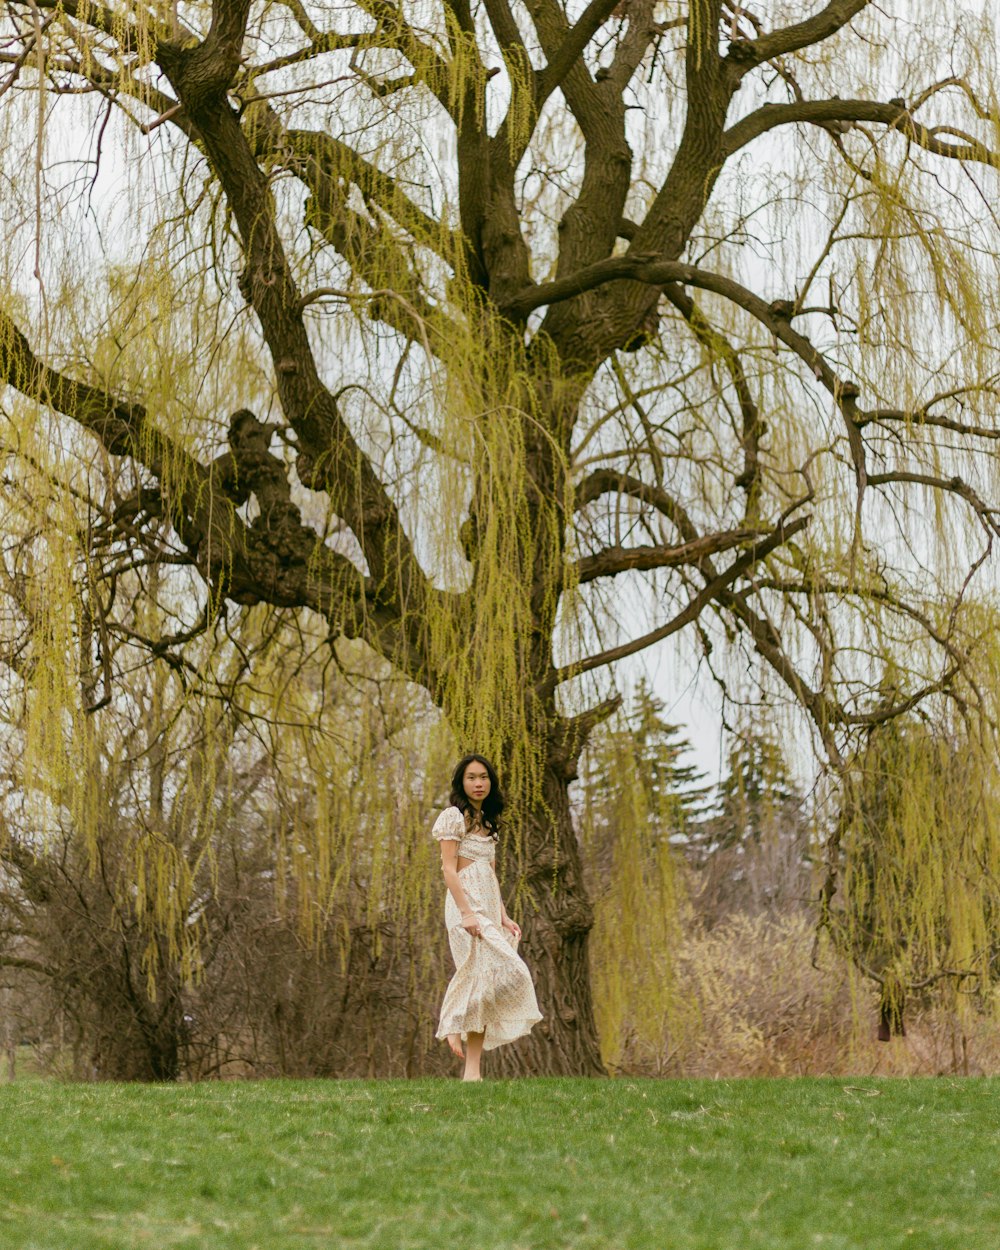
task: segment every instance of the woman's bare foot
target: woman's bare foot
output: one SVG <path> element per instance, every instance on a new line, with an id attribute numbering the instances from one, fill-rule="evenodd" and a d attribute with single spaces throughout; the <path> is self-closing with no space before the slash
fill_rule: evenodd
<path id="1" fill-rule="evenodd" d="M 465 1081 L 480 1081 L 483 1079 L 481 1075 L 463 1075 L 462 1080 Z"/>
<path id="2" fill-rule="evenodd" d="M 450 1048 L 455 1055 L 460 1058 L 465 1058 L 461 1043 L 461 1035 L 458 1033 L 447 1034 L 447 1041 Z"/>

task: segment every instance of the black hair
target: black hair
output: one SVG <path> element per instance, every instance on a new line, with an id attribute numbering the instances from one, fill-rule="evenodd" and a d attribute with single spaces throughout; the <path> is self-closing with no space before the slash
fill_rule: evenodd
<path id="1" fill-rule="evenodd" d="M 465 792 L 463 782 L 465 770 L 470 763 L 477 762 L 485 766 L 490 782 L 490 789 L 481 806 L 482 824 L 496 836 L 500 827 L 500 817 L 506 805 L 496 772 L 490 761 L 475 752 L 464 756 L 457 765 L 454 771 L 451 784 L 450 803 L 464 814 L 474 815 L 474 809 Z"/>

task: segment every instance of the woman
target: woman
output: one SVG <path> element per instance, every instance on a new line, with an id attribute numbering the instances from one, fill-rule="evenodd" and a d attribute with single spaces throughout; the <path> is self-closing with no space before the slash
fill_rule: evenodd
<path id="1" fill-rule="evenodd" d="M 440 841 L 442 870 L 448 890 L 445 903 L 445 919 L 456 970 L 445 992 L 436 1038 L 446 1038 L 455 1055 L 465 1060 L 463 1080 L 480 1080 L 481 1053 L 524 1035 L 541 1019 L 529 970 L 516 951 L 522 931 L 506 913 L 493 867 L 500 815 L 505 805 L 494 769 L 484 757 L 471 753 L 460 761 L 453 775 L 449 806 L 437 818 L 431 832 Z M 468 1042 L 464 1056 L 461 1041 Z"/>

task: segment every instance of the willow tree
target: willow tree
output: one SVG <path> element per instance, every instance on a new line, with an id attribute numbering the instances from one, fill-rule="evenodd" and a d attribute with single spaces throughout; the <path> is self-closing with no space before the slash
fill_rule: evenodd
<path id="1" fill-rule="evenodd" d="M 853 942 L 853 964 L 880 988 L 879 1034 L 881 1041 L 906 1032 L 904 1018 L 907 1000 L 919 1002 L 932 993 L 962 1020 L 981 1014 L 995 978 L 1000 944 L 997 939 L 996 908 L 1000 899 L 995 778 L 983 769 L 977 742 L 970 742 L 962 724 L 949 724 L 946 715 L 930 718 L 912 714 L 875 727 L 852 764 L 849 797 L 842 814 L 845 852 L 844 915 L 838 916 L 840 932 Z"/>
<path id="2" fill-rule="evenodd" d="M 517 818 L 504 864 L 521 900 L 525 944 L 546 1021 L 506 1062 L 534 1072 L 600 1072 L 587 971 L 588 904 L 566 796 L 589 732 L 616 708 L 615 664 L 683 631 L 723 683 L 751 657 L 771 701 L 799 709 L 824 757 L 843 767 L 855 731 L 936 695 L 992 719 L 976 663 L 993 630 L 978 584 L 995 531 L 997 282 L 995 36 L 989 16 L 923 3 L 918 22 L 860 0 L 744 6 L 713 0 L 440 0 L 359 0 L 334 8 L 310 1 L 6 0 L 3 41 L 5 287 L 0 343 L 8 448 L 79 520 L 65 531 L 86 554 L 94 663 L 114 623 L 113 565 L 157 558 L 188 588 L 171 600 L 178 622 L 147 640 L 157 655 L 177 658 L 194 632 L 255 603 L 319 615 L 332 638 L 360 639 L 441 708 L 458 744 L 494 754 L 505 773 Z M 833 838 L 823 899 L 834 896 L 839 853 Z M 69 624 L 53 612 L 52 664 Z M 102 544 L 90 543 L 89 510 L 99 510 Z"/>

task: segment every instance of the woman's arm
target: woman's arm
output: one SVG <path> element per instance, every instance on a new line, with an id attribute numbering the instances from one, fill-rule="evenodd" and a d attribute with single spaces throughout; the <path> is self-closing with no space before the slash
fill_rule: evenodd
<path id="1" fill-rule="evenodd" d="M 463 888 L 457 868 L 459 841 L 448 839 L 440 841 L 442 870 L 446 884 L 463 918 L 473 913 Z"/>

